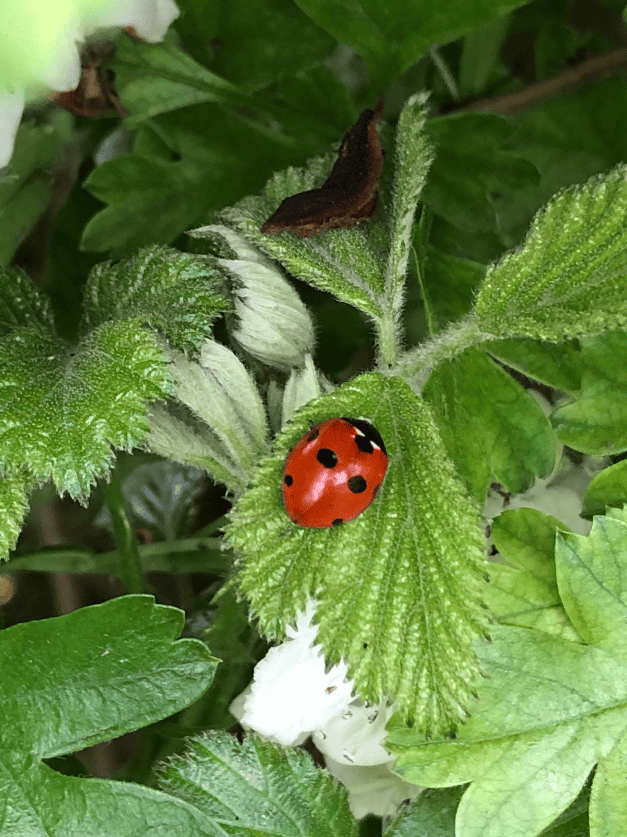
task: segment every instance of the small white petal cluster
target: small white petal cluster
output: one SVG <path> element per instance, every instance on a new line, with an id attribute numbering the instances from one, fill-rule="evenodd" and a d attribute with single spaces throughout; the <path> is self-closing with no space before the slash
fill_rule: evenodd
<path id="1" fill-rule="evenodd" d="M 80 44 L 98 28 L 131 26 L 139 36 L 149 42 L 159 42 L 180 12 L 174 0 L 45 0 L 27 3 L 22 0 L 4 0 L 0 14 L 0 168 L 6 166 L 10 160 L 26 97 L 36 97 L 54 91 L 73 91 L 80 82 Z"/>
<path id="2" fill-rule="evenodd" d="M 352 698 L 353 684 L 347 678 L 347 667 L 342 661 L 327 671 L 321 646 L 314 644 L 318 627 L 312 624 L 316 603 L 310 600 L 304 612 L 297 615 L 296 628 L 287 627 L 287 641 L 271 649 L 255 667 L 253 683 L 231 706 L 231 711 L 245 728 L 250 728 L 272 741 L 287 746 L 295 746 L 302 743 L 315 730 L 325 726 L 332 718 L 346 710 Z"/>
<path id="3" fill-rule="evenodd" d="M 304 613 L 298 613 L 295 629 L 288 628 L 286 641 L 269 652 L 255 667 L 253 683 L 231 704 L 230 710 L 243 726 L 276 743 L 286 746 L 298 746 L 311 734 L 315 744 L 324 756 L 327 768 L 348 789 L 350 809 L 358 819 L 371 813 L 384 817 L 393 817 L 403 801 L 417 796 L 421 788 L 409 784 L 393 773 L 394 757 L 384 746 L 386 724 L 396 707 L 386 701 L 373 707 L 352 696 L 354 685 L 347 677 L 347 668 L 343 662 L 326 671 L 322 648 L 315 644 L 317 628 L 313 623 L 316 603 L 310 599 Z"/>

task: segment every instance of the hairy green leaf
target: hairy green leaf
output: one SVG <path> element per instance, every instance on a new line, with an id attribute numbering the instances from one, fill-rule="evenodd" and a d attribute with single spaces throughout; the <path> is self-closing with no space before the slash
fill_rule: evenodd
<path id="1" fill-rule="evenodd" d="M 233 510 L 226 538 L 239 555 L 238 583 L 264 633 L 270 637 L 282 636 L 286 626 L 311 595 L 318 599 L 319 640 L 330 664 L 345 658 L 359 696 L 376 703 L 384 695 L 397 701 L 405 714 L 424 730 L 449 731 L 465 710 L 473 680 L 478 671 L 471 645 L 476 635 L 485 632 L 486 618 L 481 603 L 485 565 L 479 519 L 448 459 L 428 407 L 400 380 L 369 373 L 306 405 L 278 439 L 274 454 L 261 464 L 249 489 Z M 343 526 L 318 530 L 292 525 L 283 507 L 280 492 L 283 463 L 288 450 L 306 430 L 309 423 L 340 415 L 364 416 L 380 430 L 390 455 L 387 475 L 376 501 L 359 517 Z"/>
<path id="2" fill-rule="evenodd" d="M 536 215 L 526 240 L 520 248 L 489 267 L 477 296 L 476 309 L 482 329 L 500 337 L 523 336 L 558 342 L 562 340 L 627 326 L 627 166 L 620 165 L 607 174 L 593 177 L 583 185 L 569 188 L 558 194 Z"/>
<path id="3" fill-rule="evenodd" d="M 169 386 L 164 357 L 147 331 L 123 322 L 112 322 L 98 327 L 75 348 L 49 333 L 29 328 L 17 329 L 0 343 L 0 469 L 27 468 L 37 480 L 53 479 L 59 491 L 75 497 L 86 496 L 96 478 L 105 474 L 113 459 L 112 446 L 128 449 L 142 440 L 147 430 L 146 401 L 163 397 Z"/>
<path id="4" fill-rule="evenodd" d="M 96 265 L 90 273 L 85 291 L 84 304 L 83 330 L 87 331 L 111 319 L 124 320 L 133 318 L 141 324 L 147 323 L 164 334 L 172 345 L 189 353 L 197 349 L 202 339 L 211 332 L 213 322 L 219 314 L 229 309 L 229 302 L 216 291 L 219 274 L 217 266 L 201 255 L 183 253 L 170 248 L 156 246 L 142 249 L 131 259 L 116 263 L 107 262 Z"/>
<path id="5" fill-rule="evenodd" d="M 164 790 L 191 804 L 221 827 L 221 834 L 251 837 L 264 833 L 285 837 L 308 835 L 319 837 L 357 837 L 357 824 L 349 811 L 346 792 L 326 772 L 315 767 L 308 753 L 301 750 L 281 749 L 256 737 L 247 737 L 241 745 L 231 736 L 221 732 L 213 732 L 191 740 L 187 754 L 162 766 L 158 785 Z"/>
<path id="6" fill-rule="evenodd" d="M 55 324 L 49 299 L 46 295 L 39 293 L 32 280 L 21 270 L 14 268 L 0 268 L 0 339 L 15 329 L 24 326 L 36 326 L 46 329 L 52 329 Z"/>
<path id="7" fill-rule="evenodd" d="M 8 558 L 8 552 L 14 548 L 22 528 L 24 518 L 28 509 L 27 490 L 30 486 L 28 480 L 23 473 L 12 473 L 10 474 L 0 474 L 0 560 Z"/>

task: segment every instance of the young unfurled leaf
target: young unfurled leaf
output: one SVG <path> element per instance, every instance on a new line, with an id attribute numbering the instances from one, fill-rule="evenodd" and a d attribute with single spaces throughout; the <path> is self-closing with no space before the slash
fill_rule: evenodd
<path id="1" fill-rule="evenodd" d="M 191 740 L 187 754 L 162 766 L 159 777 L 159 788 L 187 802 L 214 822 L 220 834 L 247 835 L 265 834 L 286 837 L 357 837 L 357 824 L 349 810 L 346 791 L 325 771 L 315 767 L 308 753 L 301 750 L 281 749 L 256 737 L 247 737 L 241 745 L 231 736 L 222 732 L 213 732 Z"/>
<path id="2" fill-rule="evenodd" d="M 111 319 L 124 320 L 135 318 L 140 325 L 147 323 L 164 335 L 172 345 L 184 351 L 193 352 L 203 338 L 211 333 L 213 321 L 222 313 L 230 308 L 228 301 L 217 292 L 216 287 L 219 276 L 217 265 L 203 256 L 180 252 L 171 248 L 156 246 L 140 250 L 133 258 L 116 263 L 106 262 L 96 265 L 89 275 L 84 298 L 83 330 L 86 331 Z"/>
<path id="3" fill-rule="evenodd" d="M 278 439 L 275 453 L 261 464 L 250 488 L 234 509 L 226 538 L 239 555 L 238 582 L 266 636 L 279 638 L 310 595 L 318 599 L 319 640 L 330 664 L 345 658 L 360 697 L 377 703 L 384 695 L 399 702 L 405 716 L 413 719 L 422 730 L 449 731 L 464 713 L 478 668 L 472 645 L 474 638 L 486 630 L 486 615 L 481 605 L 484 563 L 479 517 L 450 463 L 428 407 L 400 380 L 369 373 L 306 405 Z M 390 460 L 385 480 L 376 500 L 360 516 L 345 525 L 327 529 L 304 529 L 291 523 L 280 500 L 283 463 L 289 449 L 313 422 L 343 415 L 366 418 L 382 434 Z"/>
<path id="4" fill-rule="evenodd" d="M 611 834 L 624 794 L 622 739 L 627 717 L 627 512 L 613 510 L 609 516 L 596 518 L 589 537 L 559 532 L 556 547 L 557 586 L 567 615 L 589 646 L 526 628 L 500 626 L 493 629 L 493 644 L 478 648 L 484 670 L 490 677 L 481 685 L 475 711 L 455 741 L 427 743 L 399 719 L 390 721 L 387 747 L 398 754 L 396 769 L 406 780 L 435 787 L 472 782 L 462 798 L 456 819 L 456 833 L 462 837 L 503 837 L 502 825 L 506 821 L 508 837 L 534 837 L 574 801 L 597 761 L 603 765 L 592 781 L 592 798 L 599 800 L 594 810 L 599 833 Z"/>
<path id="5" fill-rule="evenodd" d="M 619 165 L 609 173 L 593 177 L 581 186 L 571 187 L 558 194 L 536 215 L 526 240 L 520 248 L 489 267 L 478 293 L 475 307 L 481 329 L 500 337 L 523 336 L 558 342 L 568 338 L 594 334 L 627 325 L 627 166 Z"/>
<path id="6" fill-rule="evenodd" d="M 113 457 L 112 446 L 128 449 L 141 440 L 147 431 L 146 401 L 164 397 L 170 386 L 164 357 L 149 332 L 124 322 L 111 322 L 98 327 L 75 348 L 49 333 L 31 328 L 17 329 L 0 342 L 0 470 L 24 467 L 38 480 L 53 479 L 59 491 L 78 497 L 88 494 L 92 483 L 109 469 Z"/>

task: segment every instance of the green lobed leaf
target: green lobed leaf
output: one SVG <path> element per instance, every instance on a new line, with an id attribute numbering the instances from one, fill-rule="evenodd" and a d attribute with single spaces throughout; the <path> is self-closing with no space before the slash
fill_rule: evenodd
<path id="1" fill-rule="evenodd" d="M 147 431 L 146 401 L 164 397 L 169 385 L 164 359 L 152 335 L 132 324 L 113 322 L 98 327 L 77 346 L 73 347 L 51 334 L 29 328 L 17 329 L 0 343 L 0 469 L 27 467 L 36 480 L 53 479 L 60 493 L 67 491 L 72 497 L 86 496 L 96 478 L 105 474 L 113 459 L 112 446 L 128 449 L 140 441 Z"/>
<path id="2" fill-rule="evenodd" d="M 19 269 L 18 268 L 0 268 L 0 339 L 20 326 L 35 326 L 51 330 L 54 326 L 54 320 L 49 298 L 45 295 L 40 293 L 29 276 Z"/>
<path id="3" fill-rule="evenodd" d="M 586 643 L 617 652 L 627 652 L 627 602 L 625 576 L 625 554 L 627 550 L 627 511 L 616 511 L 616 517 L 598 516 L 594 518 L 590 537 L 563 532 L 559 534 L 556 545 L 556 560 L 557 578 L 561 599 L 575 627 Z"/>
<path id="4" fill-rule="evenodd" d="M 552 422 L 561 442 L 588 454 L 603 455 L 621 452 L 627 449 L 627 334 L 615 332 L 581 340 L 581 356 L 582 372 L 581 389 L 573 402 L 557 409 L 552 416 Z"/>
<path id="5" fill-rule="evenodd" d="M 615 510 L 605 518 L 597 518 L 588 538 L 565 533 L 557 535 L 556 564 L 558 585 L 566 613 L 584 637 L 599 644 L 585 646 L 533 630 L 500 626 L 493 628 L 493 644 L 479 648 L 483 668 L 490 678 L 481 685 L 476 709 L 456 741 L 427 743 L 398 720 L 390 721 L 387 747 L 398 754 L 396 769 L 407 781 L 438 786 L 473 782 L 462 798 L 456 820 L 456 837 L 502 837 L 502 824 L 507 821 L 511 837 L 534 837 L 574 800 L 596 762 L 608 758 L 627 725 L 627 646 L 625 642 L 627 599 L 627 512 Z M 611 787 L 605 817 L 620 811 L 620 801 Z M 607 775 L 600 771 L 593 777 L 592 796 L 603 793 L 596 780 L 604 784 Z M 613 834 L 610 827 L 597 833 Z"/>
<path id="6" fill-rule="evenodd" d="M 116 87 L 122 103 L 131 112 L 126 122 L 132 127 L 161 113 L 204 102 L 214 102 L 233 105 L 241 102 L 242 95 L 236 86 L 195 61 L 177 45 L 174 33 L 170 32 L 161 43 L 147 43 L 128 37 L 119 37 L 117 44 L 114 65 L 116 73 Z"/>
<path id="7" fill-rule="evenodd" d="M 84 608 L 64 616 L 18 624 L 2 632 L 0 643 L 3 676 L 0 685 L 0 715 L 5 752 L 47 758 L 79 750 L 98 742 L 108 740 L 170 715 L 197 699 L 209 686 L 217 663 L 204 644 L 190 638 L 174 642 L 183 627 L 184 613 L 178 609 L 154 604 L 151 596 L 124 596 L 99 605 Z"/>
<path id="8" fill-rule="evenodd" d="M 30 488 L 30 482 L 24 473 L 12 473 L 10 474 L 0 474 L 0 560 L 6 559 L 10 550 L 14 549 L 23 526 L 23 522 L 28 509 L 27 489 Z"/>
<path id="9" fill-rule="evenodd" d="M 226 733 L 215 731 L 190 740 L 188 753 L 161 766 L 159 778 L 160 788 L 188 802 L 218 825 L 221 834 L 248 837 L 265 834 L 281 837 L 357 837 L 358 827 L 349 810 L 346 791 L 325 771 L 315 767 L 308 753 L 297 749 L 281 749 L 257 737 L 247 736 L 242 744 Z"/>
<path id="10" fill-rule="evenodd" d="M 213 70 L 238 85 L 244 90 L 251 92 L 282 82 L 286 77 L 299 75 L 326 59 L 337 46 L 333 38 L 317 26 L 292 3 L 285 3 L 280 0 L 220 0 L 208 7 L 204 0 L 195 0 L 186 4 L 185 13 L 176 23 L 176 30 L 182 34 L 186 49 L 191 48 L 200 62 L 207 61 L 208 45 L 214 48 L 211 63 Z"/>
<path id="11" fill-rule="evenodd" d="M 330 664 L 345 658 L 359 696 L 376 703 L 384 695 L 397 701 L 405 714 L 423 730 L 449 730 L 463 713 L 478 669 L 471 648 L 474 637 L 486 631 L 486 611 L 481 607 L 484 544 L 478 517 L 448 459 L 429 409 L 402 380 L 372 373 L 360 376 L 332 393 L 308 403 L 278 439 L 273 455 L 261 462 L 250 488 L 232 511 L 226 539 L 239 555 L 237 582 L 266 636 L 279 637 L 310 595 L 319 600 L 316 616 L 319 623 L 318 639 Z M 283 507 L 280 490 L 284 460 L 288 450 L 306 430 L 309 423 L 340 415 L 364 416 L 376 426 L 385 441 L 390 459 L 387 474 L 377 499 L 363 514 L 343 526 L 317 530 L 292 525 Z"/>
<path id="12" fill-rule="evenodd" d="M 562 344 L 549 344 L 527 339 L 519 339 L 492 341 L 485 347 L 490 354 L 511 368 L 550 387 L 571 394 L 577 392 L 581 385 L 581 368 L 579 348 L 575 341 L 569 341 Z"/>
<path id="13" fill-rule="evenodd" d="M 627 460 L 623 459 L 599 472 L 589 483 L 583 502 L 582 516 L 591 517 L 596 514 L 602 514 L 610 507 L 620 508 L 627 504 Z"/>
<path id="14" fill-rule="evenodd" d="M 506 510 L 491 522 L 491 533 L 494 544 L 500 554 L 511 566 L 493 562 L 489 569 L 490 583 L 486 592 L 486 603 L 501 623 L 531 628 L 579 643 L 581 639 L 568 618 L 561 601 L 557 584 L 554 559 L 556 532 L 566 527 L 559 521 L 532 508 Z"/>
<path id="15" fill-rule="evenodd" d="M 475 306 L 482 329 L 499 337 L 523 336 L 556 342 L 627 325 L 627 166 L 620 165 L 606 174 L 593 177 L 581 186 L 568 188 L 554 197 L 536 216 L 524 245 L 488 268 L 484 281 L 478 292 Z"/>
<path id="16" fill-rule="evenodd" d="M 470 5 L 464 0 L 453 0 L 444 7 L 436 6 L 426 0 L 391 0 L 384 5 L 374 0 L 350 0 L 342 3 L 340 9 L 334 0 L 297 0 L 298 6 L 320 26 L 335 36 L 339 42 L 348 44 L 354 51 L 368 59 L 370 75 L 385 87 L 420 58 L 434 44 L 444 44 L 462 36 L 522 5 L 524 0 L 492 0 Z"/>
<path id="17" fill-rule="evenodd" d="M 514 130 L 504 117 L 496 114 L 458 112 L 430 119 L 426 127 L 427 135 L 435 147 L 436 154 L 424 195 L 425 203 L 439 216 L 452 224 L 456 228 L 474 235 L 482 233 L 498 233 L 501 240 L 508 230 L 504 228 L 504 214 L 520 201 L 520 195 L 538 180 L 537 169 L 513 145 Z"/>
<path id="18" fill-rule="evenodd" d="M 135 319 L 141 324 L 147 323 L 162 333 L 172 345 L 184 351 L 193 352 L 211 331 L 214 320 L 222 313 L 230 308 L 228 301 L 217 292 L 216 288 L 220 275 L 215 263 L 200 255 L 179 252 L 171 248 L 156 246 L 143 249 L 130 259 L 116 263 L 106 262 L 96 265 L 89 274 L 84 296 L 82 328 L 85 332 L 111 319 L 120 320 Z"/>
<path id="19" fill-rule="evenodd" d="M 151 789 L 121 783 L 74 779 L 58 775 L 39 761 L 108 740 L 168 716 L 195 701 L 210 684 L 217 661 L 212 658 L 204 644 L 190 638 L 174 642 L 183 627 L 183 611 L 155 604 L 149 596 L 124 596 L 97 606 L 87 607 L 64 616 L 19 624 L 0 632 L 0 666 L 4 674 L 0 683 L 0 734 L 4 745 L 0 761 L 0 816 L 6 837 L 74 837 L 94 833 L 106 837 L 162 833 L 170 835 L 218 835 L 209 822 L 186 805 L 174 805 L 167 797 Z M 160 831 L 169 824 L 173 830 Z"/>
<path id="20" fill-rule="evenodd" d="M 55 772 L 45 765 L 16 762 L 10 755 L 0 758 L 0 813 L 3 837 L 85 837 L 92 834 L 101 837 L 206 837 L 222 837 L 223 833 L 208 819 L 191 806 L 153 789 L 136 784 L 65 776 Z"/>
<path id="21" fill-rule="evenodd" d="M 455 837 L 455 814 L 464 788 L 456 787 L 441 789 L 425 789 L 413 803 L 406 810 L 384 833 L 386 837 Z"/>
<path id="22" fill-rule="evenodd" d="M 431 376 L 425 388 L 425 397 L 435 408 L 435 415 L 448 451 L 475 497 L 482 503 L 493 475 L 508 491 L 521 492 L 528 488 L 536 476 L 546 476 L 552 469 L 555 459 L 555 439 L 549 423 L 537 402 L 505 371 L 479 350 L 471 349 L 453 361 L 439 366 Z"/>
<path id="23" fill-rule="evenodd" d="M 459 93 L 462 98 L 477 96 L 490 87 L 489 82 L 498 78 L 505 72 L 501 68 L 500 54 L 510 25 L 510 20 L 509 16 L 503 16 L 488 23 L 471 32 L 464 38 L 459 65 Z"/>

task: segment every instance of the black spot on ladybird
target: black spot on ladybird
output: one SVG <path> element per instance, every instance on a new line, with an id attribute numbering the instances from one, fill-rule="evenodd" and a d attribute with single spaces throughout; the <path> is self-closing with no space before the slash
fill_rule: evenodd
<path id="1" fill-rule="evenodd" d="M 337 518 L 333 520 L 331 525 L 334 527 L 342 525 L 344 522 L 345 521 L 341 518 Z"/>
<path id="2" fill-rule="evenodd" d="M 366 480 L 361 475 L 357 475 L 348 479 L 347 486 L 351 492 L 357 494 L 361 493 L 366 490 L 367 486 Z"/>
<path id="3" fill-rule="evenodd" d="M 316 458 L 318 462 L 326 468 L 333 468 L 337 465 L 338 459 L 337 454 L 329 448 L 323 448 L 317 452 Z"/>
<path id="4" fill-rule="evenodd" d="M 292 485 L 293 483 L 293 477 L 289 474 L 284 476 L 284 484 L 288 486 L 288 487 Z"/>

